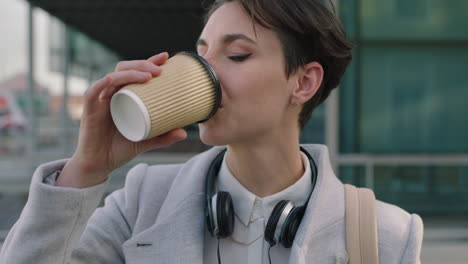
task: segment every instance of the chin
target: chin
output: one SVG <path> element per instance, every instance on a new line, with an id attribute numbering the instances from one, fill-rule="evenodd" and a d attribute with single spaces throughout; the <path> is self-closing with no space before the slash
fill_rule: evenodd
<path id="1" fill-rule="evenodd" d="M 205 144 L 211 146 L 219 146 L 226 145 L 226 142 L 225 133 L 221 133 L 216 129 L 205 122 L 206 123 L 200 123 L 199 126 L 199 132 L 200 140 Z"/>

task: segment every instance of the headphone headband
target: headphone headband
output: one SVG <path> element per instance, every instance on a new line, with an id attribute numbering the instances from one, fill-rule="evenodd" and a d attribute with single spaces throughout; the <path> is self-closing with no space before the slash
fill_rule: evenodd
<path id="1" fill-rule="evenodd" d="M 224 156 L 227 150 L 225 149 L 219 153 L 212 162 L 208 170 L 206 179 L 205 184 L 205 199 L 206 203 L 205 213 L 207 221 L 208 228 L 212 236 L 218 236 L 219 228 L 215 222 L 214 224 L 213 210 L 211 201 L 215 190 L 215 182 L 221 167 Z"/>
<path id="2" fill-rule="evenodd" d="M 231 198 L 228 192 L 219 192 L 214 194 L 216 191 L 215 184 L 227 149 L 223 149 L 215 158 L 208 169 L 205 185 L 205 212 L 207 225 L 208 229 L 213 237 L 222 238 L 228 237 L 232 234 L 234 226 L 234 211 Z M 269 218 L 265 231 L 265 240 L 272 246 L 279 242 L 286 248 L 291 247 L 296 233 L 306 209 L 316 184 L 317 178 L 317 167 L 312 157 L 304 148 L 300 147 L 300 149 L 308 158 L 311 169 L 311 179 L 312 189 L 304 205 L 296 207 L 289 201 L 283 200 L 278 203 L 273 210 Z M 275 232 L 279 223 L 281 232 Z"/>

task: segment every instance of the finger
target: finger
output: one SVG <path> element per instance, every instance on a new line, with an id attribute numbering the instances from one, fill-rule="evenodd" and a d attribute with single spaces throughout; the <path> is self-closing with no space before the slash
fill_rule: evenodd
<path id="1" fill-rule="evenodd" d="M 107 75 L 102 78 L 96 81 L 91 87 L 87 89 L 84 95 L 87 98 L 94 101 L 99 95 L 109 84 L 110 79 Z"/>
<path id="2" fill-rule="evenodd" d="M 187 138 L 187 133 L 184 129 L 180 128 L 178 128 L 157 137 L 153 138 L 143 141 L 139 142 L 138 149 L 139 149 L 143 152 L 145 152 L 154 149 L 163 147 L 168 146 L 176 142 Z"/>
<path id="3" fill-rule="evenodd" d="M 163 52 L 163 53 L 158 54 L 151 57 L 147 60 L 158 66 L 164 64 L 167 60 L 169 58 L 169 54 L 167 52 Z"/>
<path id="4" fill-rule="evenodd" d="M 156 76 L 160 74 L 161 70 L 161 68 L 153 63 L 147 60 L 135 60 L 133 61 L 122 61 L 118 63 L 117 63 L 115 71 L 136 70 L 144 72 L 149 72 L 154 76 Z"/>
<path id="5" fill-rule="evenodd" d="M 151 79 L 151 74 L 147 72 L 142 72 L 134 70 L 115 72 L 108 74 L 109 82 L 107 86 L 101 93 L 99 97 L 100 100 L 107 100 L 111 98 L 113 94 L 117 92 L 120 88 L 126 85 L 133 83 L 143 83 Z"/>

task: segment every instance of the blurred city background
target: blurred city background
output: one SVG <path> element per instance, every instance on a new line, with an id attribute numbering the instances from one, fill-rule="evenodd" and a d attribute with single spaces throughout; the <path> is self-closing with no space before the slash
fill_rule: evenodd
<path id="1" fill-rule="evenodd" d="M 354 60 L 338 90 L 315 113 L 301 136 L 302 143 L 323 143 L 329 146 L 336 173 L 343 181 L 374 189 L 378 199 L 395 204 L 411 212 L 420 214 L 425 222 L 425 232 L 422 263 L 468 263 L 468 77 L 468 0 L 334 0 L 335 7 L 351 40 L 355 43 Z M 47 161 L 69 157 L 76 146 L 84 92 L 95 81 L 114 69 L 115 63 L 122 60 L 147 58 L 162 51 L 194 50 L 195 41 L 202 29 L 202 13 L 211 1 L 191 0 L 135 0 L 131 1 L 115 0 L 1 0 L 0 5 L 0 183 L 0 244 L 19 215 L 25 203 L 32 173 L 38 165 Z M 125 174 L 136 163 L 179 163 L 208 148 L 200 142 L 196 126 L 188 126 L 189 138 L 168 148 L 142 154 L 129 164 L 113 173 L 109 192 L 122 187 Z"/>

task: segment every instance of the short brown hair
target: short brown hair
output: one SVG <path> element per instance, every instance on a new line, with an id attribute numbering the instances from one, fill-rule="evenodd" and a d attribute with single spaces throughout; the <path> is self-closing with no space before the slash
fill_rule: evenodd
<path id="1" fill-rule="evenodd" d="M 313 110 L 327 98 L 332 90 L 338 86 L 344 73 L 352 58 L 352 43 L 347 39 L 343 28 L 340 22 L 332 12 L 318 0 L 215 0 L 208 10 L 205 17 L 205 24 L 213 13 L 223 4 L 229 2 L 238 2 L 246 13 L 250 15 L 255 22 L 264 27 L 273 30 L 278 36 L 281 42 L 285 59 L 285 72 L 287 77 L 297 72 L 298 68 L 310 62 L 315 61 L 319 62 L 324 70 L 324 77 L 321 85 L 316 93 L 304 106 L 299 117 L 299 125 L 302 130 L 311 116 Z"/>

